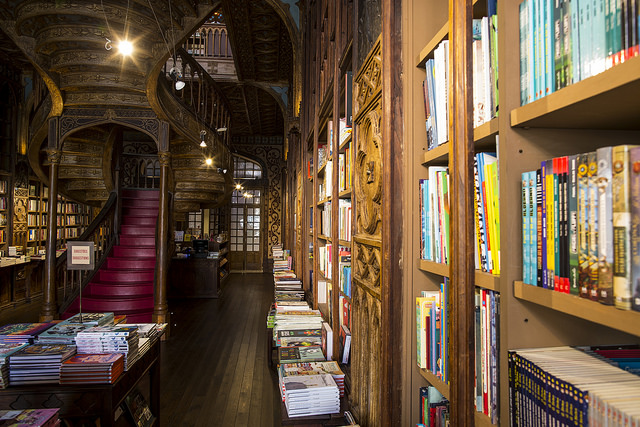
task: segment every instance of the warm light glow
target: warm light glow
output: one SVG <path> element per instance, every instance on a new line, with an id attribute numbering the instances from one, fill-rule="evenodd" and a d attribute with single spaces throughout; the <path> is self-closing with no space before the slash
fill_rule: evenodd
<path id="1" fill-rule="evenodd" d="M 207 145 L 205 141 L 203 139 L 200 144 L 200 147 L 205 148 L 207 147 Z"/>
<path id="2" fill-rule="evenodd" d="M 208 166 L 212 165 L 212 160 L 211 158 L 207 158 L 205 162 Z"/>
<path id="3" fill-rule="evenodd" d="M 184 88 L 185 84 L 186 83 L 180 80 L 178 80 L 175 82 L 175 86 L 176 90 L 182 90 Z"/>
<path id="4" fill-rule="evenodd" d="M 130 56 L 133 52 L 133 45 L 130 41 L 126 40 L 119 42 L 119 50 L 122 55 L 126 56 Z"/>
<path id="5" fill-rule="evenodd" d="M 237 185 L 236 183 L 236 189 L 240 190 L 242 189 L 242 185 L 238 183 Z"/>

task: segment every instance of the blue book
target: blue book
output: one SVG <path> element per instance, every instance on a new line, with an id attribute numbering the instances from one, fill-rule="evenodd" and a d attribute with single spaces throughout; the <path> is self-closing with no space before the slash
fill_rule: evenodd
<path id="1" fill-rule="evenodd" d="M 545 54 L 544 61 L 544 79 L 545 83 L 543 96 L 546 96 L 555 91 L 554 66 L 554 33 L 553 29 L 554 15 L 554 0 L 544 0 L 544 56 Z"/>
<path id="2" fill-rule="evenodd" d="M 606 48 L 606 31 L 605 22 L 606 18 L 605 11 L 605 0 L 595 0 L 592 4 L 591 38 L 592 48 L 591 75 L 595 75 L 606 70 L 606 59 L 607 55 Z"/>
<path id="3" fill-rule="evenodd" d="M 546 165 L 546 161 L 541 161 L 541 226 L 542 232 L 541 251 L 542 288 L 549 288 L 547 269 L 547 236 L 546 210 L 547 205 L 546 198 L 546 184 L 545 186 L 547 172 Z"/>
<path id="4" fill-rule="evenodd" d="M 530 190 L 528 182 L 529 182 L 529 172 L 523 172 L 522 175 L 521 189 L 522 195 L 522 234 L 523 244 L 522 248 L 523 258 L 523 282 L 526 284 L 531 284 L 531 271 L 530 248 L 530 244 L 529 239 L 530 235 L 529 200 L 529 194 Z"/>
<path id="5" fill-rule="evenodd" d="M 528 103 L 528 63 L 529 59 L 528 57 L 527 34 L 527 11 L 528 1 L 526 0 L 519 4 L 519 24 L 520 30 L 519 34 L 520 50 L 520 105 L 524 105 Z"/>
<path id="6" fill-rule="evenodd" d="M 530 284 L 537 285 L 537 213 L 536 209 L 537 191 L 537 171 L 530 171 L 528 179 L 529 191 L 529 200 L 528 204 L 529 208 L 529 247 L 530 269 Z"/>
<path id="7" fill-rule="evenodd" d="M 434 147 L 438 145 L 437 124 L 436 126 L 438 113 L 436 109 L 434 70 L 435 64 L 434 58 L 427 60 L 425 65 L 426 69 L 427 87 L 426 89 L 428 93 L 428 104 L 430 120 L 427 123 L 427 129 L 429 146 L 431 149 L 431 140 Z"/>
<path id="8" fill-rule="evenodd" d="M 579 23 L 580 19 L 579 10 L 579 3 L 587 0 L 570 0 L 570 13 L 571 35 L 571 66 L 572 64 L 571 80 L 566 83 L 570 84 L 576 83 L 581 80 L 581 65 L 579 44 L 580 40 L 579 36 L 580 32 L 580 27 Z"/>

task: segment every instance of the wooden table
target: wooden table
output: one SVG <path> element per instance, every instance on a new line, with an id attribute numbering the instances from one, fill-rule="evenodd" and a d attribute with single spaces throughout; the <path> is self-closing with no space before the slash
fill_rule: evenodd
<path id="1" fill-rule="evenodd" d="M 76 422 L 92 421 L 99 417 L 101 427 L 114 425 L 114 412 L 145 375 L 149 374 L 150 394 L 149 406 L 156 419 L 154 425 L 160 425 L 160 339 L 127 371 L 123 373 L 114 384 L 66 385 L 52 384 L 9 387 L 0 391 L 0 409 L 55 408 L 60 408 L 59 417 L 72 425 Z"/>

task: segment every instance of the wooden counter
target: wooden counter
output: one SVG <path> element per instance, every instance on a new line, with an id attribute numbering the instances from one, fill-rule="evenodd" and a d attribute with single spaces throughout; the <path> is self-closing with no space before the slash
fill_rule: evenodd
<path id="1" fill-rule="evenodd" d="M 221 259 L 203 258 L 195 258 L 173 258 L 170 263 L 168 294 L 170 298 L 218 298 L 220 290 L 220 263 Z"/>

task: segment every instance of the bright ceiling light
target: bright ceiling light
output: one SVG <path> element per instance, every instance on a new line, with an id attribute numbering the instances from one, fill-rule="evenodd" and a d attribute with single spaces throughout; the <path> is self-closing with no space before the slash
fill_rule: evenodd
<path id="1" fill-rule="evenodd" d="M 185 84 L 186 83 L 180 80 L 178 80 L 175 82 L 175 86 L 176 90 L 182 90 L 184 88 Z"/>
<path id="2" fill-rule="evenodd" d="M 205 161 L 206 165 L 210 166 L 211 164 L 212 166 L 212 160 L 211 158 L 207 158 Z"/>
<path id="3" fill-rule="evenodd" d="M 118 47 L 120 52 L 123 56 L 130 56 L 133 52 L 133 45 L 130 41 L 126 40 L 120 42 Z"/>
<path id="4" fill-rule="evenodd" d="M 205 148 L 207 147 L 207 145 L 205 141 L 203 139 L 200 144 L 200 147 Z"/>

